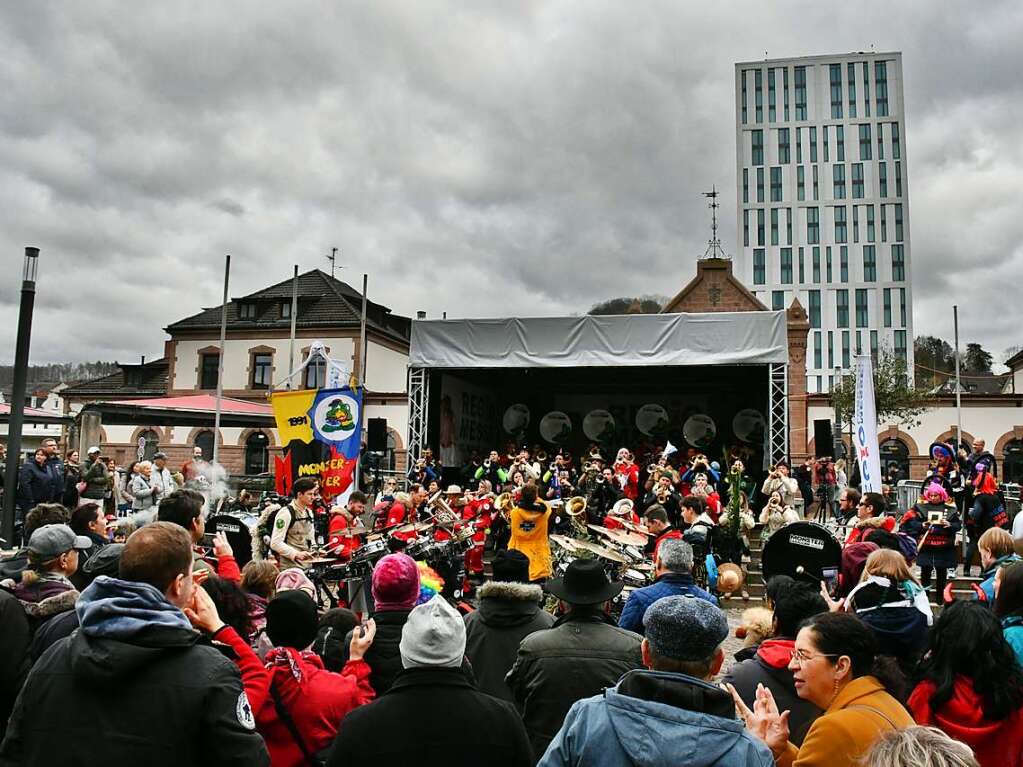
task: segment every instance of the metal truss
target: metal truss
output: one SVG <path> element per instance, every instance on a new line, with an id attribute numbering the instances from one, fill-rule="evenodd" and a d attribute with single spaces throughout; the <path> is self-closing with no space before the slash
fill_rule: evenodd
<path id="1" fill-rule="evenodd" d="M 409 409 L 407 449 L 409 466 L 413 464 L 421 455 L 423 447 L 427 441 L 427 423 L 429 403 L 428 371 L 424 368 L 409 368 L 408 398 Z"/>
<path id="2" fill-rule="evenodd" d="M 773 464 L 789 458 L 788 392 L 787 363 L 769 363 L 769 386 L 768 421 L 770 460 Z"/>

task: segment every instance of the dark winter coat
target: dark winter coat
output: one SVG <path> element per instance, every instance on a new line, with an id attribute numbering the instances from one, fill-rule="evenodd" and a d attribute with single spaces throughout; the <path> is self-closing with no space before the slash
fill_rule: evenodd
<path id="1" fill-rule="evenodd" d="M 570 707 L 577 701 L 600 693 L 602 689 L 614 685 L 625 672 L 642 667 L 641 636 L 617 627 L 599 608 L 577 607 L 557 621 L 551 629 L 536 632 L 526 637 L 520 646 L 517 658 L 507 678 L 533 747 L 535 759 L 539 759 L 561 726 Z"/>
<path id="2" fill-rule="evenodd" d="M 50 502 L 53 490 L 52 477 L 45 465 L 41 467 L 33 460 L 28 460 L 19 469 L 17 494 L 18 506 L 27 511 L 37 504 Z"/>
<path id="3" fill-rule="evenodd" d="M 514 664 L 521 641 L 532 632 L 551 627 L 555 621 L 553 616 L 540 608 L 543 592 L 538 585 L 494 581 L 483 584 L 478 591 L 479 609 L 465 616 L 466 632 L 466 655 L 471 664 L 481 691 L 514 703 L 514 697 L 505 681 L 506 676 Z"/>
<path id="4" fill-rule="evenodd" d="M 638 589 L 630 595 L 622 611 L 619 622 L 620 627 L 639 634 L 644 633 L 642 620 L 647 608 L 657 600 L 670 596 L 687 596 L 703 599 L 716 606 L 718 602 L 717 598 L 696 585 L 691 573 L 665 573 L 649 586 Z"/>
<path id="5" fill-rule="evenodd" d="M 380 611 L 373 615 L 376 626 L 376 635 L 372 644 L 364 657 L 371 669 L 370 684 L 378 697 L 389 690 L 395 679 L 403 669 L 399 649 L 402 630 L 408 618 L 410 610 Z M 346 636 L 343 646 L 342 666 L 347 663 L 352 635 L 350 631 Z"/>
<path id="6" fill-rule="evenodd" d="M 67 578 L 43 574 L 38 580 L 30 584 L 22 582 L 15 586 L 12 592 L 21 602 L 33 633 L 41 626 L 54 617 L 74 609 L 79 593 Z"/>
<path id="7" fill-rule="evenodd" d="M 80 494 L 82 498 L 98 501 L 101 505 L 106 492 L 110 486 L 106 464 L 97 458 L 88 460 L 83 466 L 81 478 L 87 485 L 84 491 Z"/>
<path id="8" fill-rule="evenodd" d="M 529 745 L 522 723 L 512 705 L 476 690 L 460 669 L 418 668 L 402 671 L 388 692 L 375 701 L 350 712 L 342 723 L 328 762 L 329 767 L 371 767 L 375 765 L 414 765 L 418 767 L 506 767 L 526 767 L 532 763 Z"/>
<path id="9" fill-rule="evenodd" d="M 0 669 L 0 738 L 2 736 L 15 701 L 30 667 L 28 652 L 30 637 L 29 623 L 20 602 L 8 592 L 0 590 Z"/>
<path id="10" fill-rule="evenodd" d="M 792 673 L 788 668 L 794 643 L 791 639 L 778 638 L 764 641 L 753 658 L 735 664 L 722 681 L 732 684 L 744 702 L 752 709 L 758 684 L 762 684 L 771 691 L 780 711 L 790 710 L 789 727 L 790 731 L 789 740 L 797 746 L 801 744 L 810 726 L 822 711 L 811 703 L 798 697 L 795 690 Z"/>
<path id="11" fill-rule="evenodd" d="M 183 614 L 151 586 L 101 576 L 82 594 L 78 607 L 82 628 L 46 651 L 31 671 L 11 717 L 6 738 L 0 748 L 0 765 L 72 764 L 82 767 L 135 764 L 147 767 L 187 767 L 191 765 L 215 765 L 219 767 L 269 765 L 269 759 L 261 737 L 256 733 L 254 719 L 236 666 L 213 647 L 202 643 Z M 93 733 L 84 746 L 81 733 Z"/>

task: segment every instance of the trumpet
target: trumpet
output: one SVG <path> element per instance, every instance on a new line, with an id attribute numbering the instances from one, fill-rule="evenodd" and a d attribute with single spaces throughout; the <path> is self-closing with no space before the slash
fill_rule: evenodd
<path id="1" fill-rule="evenodd" d="M 668 490 L 661 490 L 656 493 L 657 503 L 663 505 L 666 501 L 668 497 Z"/>

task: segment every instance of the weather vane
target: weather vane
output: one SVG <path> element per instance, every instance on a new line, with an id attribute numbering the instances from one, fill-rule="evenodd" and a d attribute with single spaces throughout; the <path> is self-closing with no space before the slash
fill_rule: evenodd
<path id="1" fill-rule="evenodd" d="M 708 242 L 708 246 L 702 258 L 728 258 L 721 247 L 721 244 L 717 234 L 717 225 L 716 212 L 720 205 L 717 201 L 719 194 L 716 190 L 715 184 L 710 192 L 703 192 L 702 196 L 710 199 L 708 206 L 712 211 L 712 237 Z"/>

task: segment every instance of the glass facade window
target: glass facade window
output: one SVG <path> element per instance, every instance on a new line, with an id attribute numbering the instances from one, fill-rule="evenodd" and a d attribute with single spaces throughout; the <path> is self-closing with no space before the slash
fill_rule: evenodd
<path id="1" fill-rule="evenodd" d="M 864 104 L 864 116 L 870 117 L 871 113 L 870 106 L 869 70 L 869 64 L 863 61 L 862 66 L 863 98 Z"/>
<path id="2" fill-rule="evenodd" d="M 770 168 L 770 198 L 772 202 L 778 202 L 782 201 L 782 167 L 775 166 Z"/>
<path id="3" fill-rule="evenodd" d="M 876 250 L 874 245 L 865 245 L 863 248 L 863 278 L 865 282 L 876 282 Z"/>
<path id="4" fill-rule="evenodd" d="M 751 153 L 751 164 L 755 166 L 761 166 L 764 164 L 763 153 L 763 130 L 756 129 L 751 131 L 752 150 Z"/>
<path id="5" fill-rule="evenodd" d="M 776 311 L 784 309 L 784 291 L 775 290 L 777 291 L 772 291 L 772 309 Z"/>
<path id="6" fill-rule="evenodd" d="M 783 284 L 792 284 L 793 280 L 792 249 L 789 247 L 783 247 L 780 251 L 780 282 Z"/>
<path id="7" fill-rule="evenodd" d="M 900 199 L 903 196 L 902 185 L 901 162 L 894 162 L 895 176 L 895 196 Z"/>
<path id="8" fill-rule="evenodd" d="M 864 172 L 862 163 L 852 163 L 852 198 L 861 200 L 864 196 Z"/>
<path id="9" fill-rule="evenodd" d="M 821 256 L 820 247 L 812 247 L 812 279 L 813 283 L 818 284 L 821 282 Z"/>
<path id="10" fill-rule="evenodd" d="M 789 93 L 789 80 L 788 67 L 784 67 L 782 71 L 783 110 L 783 118 L 785 122 L 788 122 L 790 118 L 789 107 L 790 102 Z"/>
<path id="11" fill-rule="evenodd" d="M 822 368 L 822 335 L 820 331 L 813 332 L 814 366 L 817 369 Z"/>
<path id="12" fill-rule="evenodd" d="M 765 213 L 764 209 L 757 209 L 757 245 L 762 247 L 765 243 Z"/>
<path id="13" fill-rule="evenodd" d="M 829 330 L 827 336 L 828 358 L 828 368 L 834 368 L 835 359 L 834 354 L 833 332 Z"/>
<path id="14" fill-rule="evenodd" d="M 811 327 L 816 328 L 821 328 L 821 294 L 820 290 L 810 290 L 808 293 L 808 301 L 809 305 L 808 312 Z"/>
<path id="15" fill-rule="evenodd" d="M 802 144 L 802 128 L 797 127 L 795 130 L 796 142 L 796 163 L 803 163 Z"/>
<path id="16" fill-rule="evenodd" d="M 819 198 L 819 187 L 818 168 L 819 166 L 815 164 L 812 168 L 813 200 L 818 202 Z"/>
<path id="17" fill-rule="evenodd" d="M 894 330 L 894 351 L 896 356 L 904 362 L 907 362 L 907 353 L 906 342 L 907 332 L 904 330 Z"/>
<path id="18" fill-rule="evenodd" d="M 849 328 L 849 290 L 839 290 L 835 292 L 836 298 L 836 323 L 839 328 Z"/>
<path id="19" fill-rule="evenodd" d="M 801 165 L 797 165 L 797 201 L 805 201 L 805 168 Z"/>
<path id="20" fill-rule="evenodd" d="M 903 281 L 906 279 L 905 272 L 904 246 L 897 244 L 892 246 L 892 277 L 893 281 Z"/>
<path id="21" fill-rule="evenodd" d="M 834 207 L 835 225 L 835 243 L 847 243 L 847 210 L 845 205 Z"/>
<path id="22" fill-rule="evenodd" d="M 775 74 L 776 70 L 770 67 L 767 72 L 768 86 L 768 121 L 772 123 L 776 121 L 776 95 Z"/>
<path id="23" fill-rule="evenodd" d="M 793 239 L 793 208 L 786 208 L 786 244 L 791 246 Z"/>
<path id="24" fill-rule="evenodd" d="M 877 330 L 870 330 L 870 352 L 872 360 L 876 365 L 878 354 L 878 339 L 879 335 Z"/>
<path id="25" fill-rule="evenodd" d="M 892 289 L 886 287 L 883 291 L 883 319 L 884 327 L 888 328 L 892 326 Z"/>
<path id="26" fill-rule="evenodd" d="M 825 249 L 826 281 L 829 284 L 833 282 L 832 261 L 832 248 L 827 245 Z"/>
<path id="27" fill-rule="evenodd" d="M 793 73 L 794 77 L 794 86 L 795 120 L 807 120 L 807 99 L 806 70 L 805 66 L 796 66 Z"/>
<path id="28" fill-rule="evenodd" d="M 842 103 L 842 73 L 840 64 L 830 64 L 830 71 L 831 101 L 831 119 L 841 119 L 843 116 Z"/>
<path id="29" fill-rule="evenodd" d="M 822 133 L 823 151 L 823 162 L 830 162 L 829 143 L 829 130 L 828 126 L 821 126 Z"/>
<path id="30" fill-rule="evenodd" d="M 868 205 L 866 208 L 866 241 L 872 243 L 876 241 L 875 232 L 875 209 L 873 205 Z"/>
<path id="31" fill-rule="evenodd" d="M 779 162 L 783 164 L 790 164 L 790 130 L 787 128 L 782 128 L 778 130 L 778 144 Z"/>
<path id="32" fill-rule="evenodd" d="M 756 177 L 757 181 L 756 186 L 756 201 L 760 203 L 764 202 L 764 178 L 765 172 L 763 167 L 758 167 L 756 170 Z"/>
<path id="33" fill-rule="evenodd" d="M 846 284 L 849 280 L 849 272 L 848 249 L 847 245 L 840 247 L 840 281 Z"/>
<path id="34" fill-rule="evenodd" d="M 749 177 L 748 168 L 743 168 L 742 173 L 742 200 L 744 204 L 749 202 Z"/>
<path id="35" fill-rule="evenodd" d="M 250 384 L 252 389 L 267 389 L 271 386 L 272 354 L 267 354 L 257 353 L 252 355 L 251 360 L 251 380 Z"/>
<path id="36" fill-rule="evenodd" d="M 835 164 L 832 166 L 833 172 L 833 195 L 834 199 L 845 199 L 846 195 L 846 187 L 845 168 L 844 164 Z"/>
<path id="37" fill-rule="evenodd" d="M 809 129 L 810 155 L 810 163 L 816 163 L 818 158 L 817 149 L 817 132 L 816 127 L 812 126 Z"/>
<path id="38" fill-rule="evenodd" d="M 753 252 L 754 259 L 753 262 L 753 280 L 755 285 L 762 285 L 766 284 L 766 251 L 761 248 L 756 248 Z"/>
<path id="39" fill-rule="evenodd" d="M 217 383 L 219 368 L 219 353 L 201 354 L 200 381 L 200 389 L 207 390 L 215 390 L 217 387 Z"/>
<path id="40" fill-rule="evenodd" d="M 841 344 L 842 366 L 843 368 L 848 369 L 851 365 L 851 354 L 850 343 L 851 335 L 849 331 L 842 331 L 841 336 Z"/>
<path id="41" fill-rule="evenodd" d="M 836 162 L 845 162 L 844 126 L 840 125 L 835 126 L 836 138 Z"/>
<path id="42" fill-rule="evenodd" d="M 877 123 L 877 160 L 884 160 L 885 158 L 883 135 L 883 123 Z"/>
<path id="43" fill-rule="evenodd" d="M 801 284 L 805 283 L 804 249 L 801 247 L 798 248 L 798 269 L 799 283 Z"/>
<path id="44" fill-rule="evenodd" d="M 891 125 L 892 157 L 895 161 L 901 159 L 901 150 L 900 141 L 899 124 L 894 121 Z"/>
<path id="45" fill-rule="evenodd" d="M 853 238 L 853 243 L 859 243 L 859 206 L 854 205 L 852 208 L 853 216 L 852 228 Z"/>
<path id="46" fill-rule="evenodd" d="M 741 124 L 747 124 L 748 120 L 748 114 L 747 105 L 748 101 L 747 90 L 747 70 L 742 70 L 740 74 L 741 86 Z"/>
<path id="47" fill-rule="evenodd" d="M 859 139 L 860 161 L 868 161 L 872 159 L 871 125 L 868 123 L 859 125 Z"/>
<path id="48" fill-rule="evenodd" d="M 815 207 L 806 207 L 807 217 L 807 243 L 812 245 L 819 243 L 819 208 Z"/>
<path id="49" fill-rule="evenodd" d="M 763 95 L 762 70 L 758 69 L 754 71 L 755 110 L 755 122 L 759 124 L 763 122 Z"/>
<path id="50" fill-rule="evenodd" d="M 904 242 L 903 215 L 903 206 L 899 204 L 894 205 L 895 213 L 895 242 Z"/>
<path id="51" fill-rule="evenodd" d="M 903 287 L 899 289 L 900 305 L 900 322 L 902 327 L 906 327 L 907 323 L 907 312 L 906 291 Z"/>
<path id="52" fill-rule="evenodd" d="M 856 327 L 861 328 L 868 327 L 868 293 L 867 289 L 856 289 Z"/>
<path id="53" fill-rule="evenodd" d="M 848 111 L 848 116 L 853 119 L 857 116 L 856 93 L 856 88 L 855 63 L 848 63 L 847 68 Z"/>
<path id="54" fill-rule="evenodd" d="M 779 245 L 779 208 L 772 208 L 770 212 L 770 243 L 773 247 Z"/>
<path id="55" fill-rule="evenodd" d="M 875 92 L 876 114 L 879 118 L 888 116 L 888 104 L 887 75 L 886 62 L 878 60 L 875 64 Z"/>
<path id="56" fill-rule="evenodd" d="M 888 195 L 887 170 L 887 164 L 884 162 L 878 162 L 879 197 L 886 198 Z"/>
<path id="57" fill-rule="evenodd" d="M 880 207 L 881 229 L 881 242 L 887 242 L 887 216 L 886 212 L 887 208 L 883 203 Z"/>
<path id="58" fill-rule="evenodd" d="M 744 247 L 748 247 L 750 243 L 749 232 L 750 220 L 750 213 L 749 209 L 743 209 L 743 241 Z"/>

